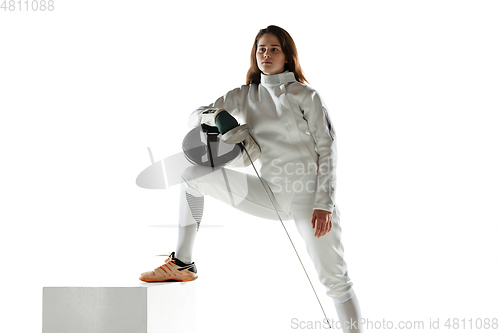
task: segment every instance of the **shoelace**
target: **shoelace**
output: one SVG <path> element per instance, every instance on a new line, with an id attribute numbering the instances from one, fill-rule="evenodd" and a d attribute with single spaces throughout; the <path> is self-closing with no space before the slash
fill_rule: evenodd
<path id="1" fill-rule="evenodd" d="M 168 254 L 158 255 L 155 256 L 170 256 L 168 257 L 172 256 L 172 253 Z"/>
<path id="2" fill-rule="evenodd" d="M 166 256 L 170 257 L 166 259 L 164 264 L 156 268 L 155 270 L 157 269 L 161 269 L 167 273 L 170 273 L 162 267 L 165 266 L 169 271 L 173 271 L 168 266 L 169 263 L 171 263 L 177 266 L 181 267 L 185 269 L 188 269 L 194 266 L 194 263 L 188 264 L 185 266 L 180 266 L 176 264 L 173 260 L 173 253 L 169 253 L 171 254 L 155 255 L 158 256 Z"/>
<path id="3" fill-rule="evenodd" d="M 169 263 L 173 263 L 173 253 L 168 254 L 156 255 L 157 256 L 166 256 L 170 257 L 165 260 L 165 264 L 161 265 L 154 270 L 156 270 L 161 269 L 167 273 L 168 273 L 163 267 L 163 266 L 167 267 L 170 271 L 172 271 L 168 266 Z"/>

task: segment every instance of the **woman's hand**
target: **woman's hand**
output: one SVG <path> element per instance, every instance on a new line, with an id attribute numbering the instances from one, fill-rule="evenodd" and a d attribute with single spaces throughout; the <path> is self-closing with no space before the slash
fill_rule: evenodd
<path id="1" fill-rule="evenodd" d="M 313 212 L 312 222 L 312 226 L 313 230 L 316 227 L 315 237 L 319 238 L 327 233 L 331 231 L 332 225 L 332 219 L 331 212 L 330 212 L 323 210 L 315 209 Z"/>

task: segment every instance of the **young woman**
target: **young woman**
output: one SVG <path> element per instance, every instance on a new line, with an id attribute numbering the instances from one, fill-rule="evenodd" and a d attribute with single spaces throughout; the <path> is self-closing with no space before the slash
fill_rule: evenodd
<path id="1" fill-rule="evenodd" d="M 223 108 L 242 123 L 248 125 L 251 136 L 260 148 L 260 174 L 269 193 L 256 176 L 224 168 L 224 175 L 220 171 L 208 172 L 206 167 L 194 166 L 184 171 L 181 189 L 179 238 L 176 251 L 171 253 L 163 265 L 150 272 L 143 273 L 139 279 L 146 282 L 154 282 L 171 280 L 188 281 L 197 278 L 197 270 L 192 258 L 192 250 L 203 210 L 204 195 L 209 195 L 252 215 L 273 220 L 278 220 L 275 206 L 283 220 L 293 220 L 306 245 L 307 250 L 322 283 L 335 304 L 340 320 L 354 323 L 356 327 L 344 328 L 344 332 L 361 332 L 358 321 L 361 317 L 358 301 L 352 286 L 344 259 L 338 207 L 335 202 L 336 177 L 335 172 L 337 160 L 335 134 L 325 105 L 318 93 L 308 85 L 300 66 L 294 41 L 284 29 L 272 25 L 259 31 L 255 39 L 251 54 L 251 66 L 247 74 L 247 84 L 230 91 L 207 107 L 201 107 L 190 116 L 190 123 L 192 127 L 199 125 L 200 114 L 208 108 Z"/>

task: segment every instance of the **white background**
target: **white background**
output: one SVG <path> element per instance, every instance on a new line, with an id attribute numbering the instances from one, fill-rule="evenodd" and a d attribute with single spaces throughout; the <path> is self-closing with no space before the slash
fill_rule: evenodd
<path id="1" fill-rule="evenodd" d="M 424 321 L 439 318 L 443 331 L 446 318 L 500 318 L 500 245 L 500 164 L 499 149 L 500 5 L 495 1 L 293 1 L 237 3 L 233 1 L 56 1 L 53 12 L 0 11 L 0 36 L 1 254 L 1 332 L 40 332 L 42 323 L 42 286 L 137 285 L 139 274 L 160 265 L 164 260 L 153 255 L 174 252 L 177 240 L 178 186 L 163 190 L 147 190 L 135 186 L 136 176 L 150 164 L 147 146 L 157 160 L 180 152 L 189 114 L 200 105 L 207 105 L 227 91 L 244 84 L 253 40 L 259 29 L 274 23 L 286 29 L 294 37 L 306 77 L 326 102 L 338 137 L 337 203 L 340 208 L 345 256 L 364 317 L 372 321 Z M 206 197 L 205 212 L 194 253 L 200 276 L 196 282 L 198 332 L 291 331 L 291 320 L 321 320 L 322 312 L 281 224 L 251 217 Z M 336 317 L 332 300 L 326 296 L 292 221 L 285 222 L 329 317 Z"/>

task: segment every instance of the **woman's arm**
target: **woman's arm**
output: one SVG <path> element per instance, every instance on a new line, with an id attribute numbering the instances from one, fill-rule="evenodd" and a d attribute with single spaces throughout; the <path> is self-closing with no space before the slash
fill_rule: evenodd
<path id="1" fill-rule="evenodd" d="M 319 95 L 315 90 L 311 89 L 300 103 L 300 107 L 304 114 L 304 118 L 308 123 L 308 129 L 315 142 L 315 149 L 318 155 L 318 178 L 314 209 L 322 210 L 332 212 L 335 206 L 336 172 L 337 158 L 336 139 L 335 132 L 330 120 L 327 108 Z"/>

